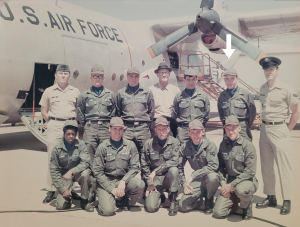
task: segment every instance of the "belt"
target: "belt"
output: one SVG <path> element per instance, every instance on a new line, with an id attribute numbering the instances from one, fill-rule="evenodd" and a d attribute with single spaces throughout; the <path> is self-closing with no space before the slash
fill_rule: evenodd
<path id="1" fill-rule="evenodd" d="M 177 122 L 178 126 L 183 127 L 188 126 L 190 124 L 188 123 L 178 123 Z"/>
<path id="2" fill-rule="evenodd" d="M 125 124 L 128 125 L 140 125 L 145 123 L 146 124 L 149 122 L 143 121 L 139 121 L 141 122 L 135 121 L 125 121 Z"/>
<path id="3" fill-rule="evenodd" d="M 100 125 L 104 124 L 105 123 L 110 121 L 105 121 L 95 120 L 91 120 L 87 122 L 92 124 L 95 123 L 96 123 Z"/>
<path id="4" fill-rule="evenodd" d="M 62 121 L 71 120 L 75 120 L 75 117 L 71 118 L 65 119 L 60 118 L 50 117 L 51 120 Z"/>
<path id="5" fill-rule="evenodd" d="M 277 122 L 267 122 L 263 120 L 262 121 L 263 123 L 267 125 L 279 125 L 285 123 L 285 121 Z"/>
<path id="6" fill-rule="evenodd" d="M 170 117 L 168 117 L 162 116 L 168 120 L 166 121 L 170 121 L 169 122 L 174 120 L 174 121 L 176 120 Z M 158 118 L 154 118 L 153 121 L 154 121 Z"/>

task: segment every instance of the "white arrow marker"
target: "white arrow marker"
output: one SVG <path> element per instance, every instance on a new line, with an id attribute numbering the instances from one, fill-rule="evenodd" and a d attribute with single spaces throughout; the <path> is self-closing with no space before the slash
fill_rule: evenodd
<path id="1" fill-rule="evenodd" d="M 226 49 L 222 49 L 228 58 L 229 59 L 235 50 L 236 49 L 231 49 L 231 34 L 226 34 Z"/>

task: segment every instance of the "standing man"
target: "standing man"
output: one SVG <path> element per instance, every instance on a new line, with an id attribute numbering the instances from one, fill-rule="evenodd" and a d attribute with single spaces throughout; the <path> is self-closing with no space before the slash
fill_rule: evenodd
<path id="1" fill-rule="evenodd" d="M 205 126 L 205 125 L 209 119 L 210 103 L 207 95 L 202 92 L 200 88 L 196 87 L 197 82 L 198 80 L 196 71 L 193 69 L 187 69 L 184 73 L 184 81 L 186 85 L 186 89 L 181 92 L 175 96 L 173 106 L 173 118 L 175 118 L 178 125 L 178 133 L 177 137 L 182 143 L 186 142 L 190 139 L 188 135 L 189 128 L 188 125 L 192 120 L 197 119 Z"/>
<path id="2" fill-rule="evenodd" d="M 149 126 L 152 121 L 154 117 L 155 106 L 154 105 L 154 100 L 152 92 L 147 88 L 140 86 L 139 82 L 140 74 L 139 69 L 135 67 L 130 67 L 127 72 L 128 85 L 122 89 L 118 90 L 116 98 L 117 104 L 117 108 L 118 116 L 122 118 L 127 128 L 126 129 L 123 136 L 126 139 L 131 140 L 135 143 L 138 150 L 140 152 L 146 140 L 150 139 L 151 137 Z"/>
<path id="3" fill-rule="evenodd" d="M 232 114 L 237 116 L 240 123 L 241 129 L 241 136 L 251 141 L 252 139 L 251 127 L 256 116 L 256 109 L 253 97 L 251 93 L 245 89 L 237 86 L 238 79 L 238 75 L 236 69 L 230 68 L 225 71 L 224 75 L 224 79 L 227 89 L 221 93 L 218 99 L 218 109 L 219 115 L 223 125 L 225 124 L 225 118 Z"/>
<path id="4" fill-rule="evenodd" d="M 47 123 L 47 141 L 48 163 L 48 168 L 47 185 L 46 189 L 48 190 L 47 195 L 43 201 L 43 203 L 48 203 L 53 200 L 56 189 L 53 184 L 52 179 L 50 175 L 50 160 L 53 148 L 56 144 L 62 140 L 63 136 L 63 127 L 66 120 L 75 120 L 76 114 L 76 105 L 77 99 L 80 93 L 78 89 L 68 84 L 68 81 L 70 77 L 70 71 L 69 66 L 64 64 L 57 65 L 55 76 L 57 84 L 47 88 L 43 94 L 39 104 L 41 105 L 41 112 L 42 116 Z"/>
<path id="5" fill-rule="evenodd" d="M 74 181 L 78 182 L 81 187 L 81 208 L 89 212 L 93 212 L 93 208 L 88 202 L 89 192 L 92 187 L 92 185 L 96 186 L 96 180 L 90 176 L 90 172 L 89 168 L 90 164 L 90 157 L 87 151 L 85 143 L 76 139 L 78 128 L 78 123 L 74 120 L 67 120 L 63 129 L 64 139 L 57 144 L 54 148 L 51 156 L 50 165 L 50 173 L 55 186 L 58 192 L 56 202 L 56 207 L 61 210 L 68 209 L 71 207 L 71 199 L 72 195 L 71 193 Z"/>
<path id="6" fill-rule="evenodd" d="M 170 128 L 172 133 L 175 138 L 177 134 L 177 125 L 176 121 L 172 117 L 173 101 L 176 94 L 180 93 L 180 89 L 177 87 L 169 83 L 170 74 L 172 70 L 165 62 L 161 62 L 156 70 L 154 71 L 159 79 L 158 83 L 154 85 L 149 87 L 153 94 L 155 103 L 155 115 L 153 121 L 151 125 L 151 133 L 152 137 L 156 137 L 155 130 L 155 125 L 154 121 L 159 117 L 161 116 L 166 118 L 170 123 Z"/>
<path id="7" fill-rule="evenodd" d="M 146 191 L 145 210 L 150 213 L 157 212 L 161 204 L 161 200 L 165 200 L 163 189 L 170 190 L 170 196 L 169 196 L 171 203 L 169 210 L 169 215 L 173 216 L 177 214 L 177 209 L 176 200 L 178 192 L 179 178 L 178 163 L 180 143 L 177 139 L 171 136 L 168 136 L 170 130 L 168 122 L 164 117 L 158 117 L 155 122 L 155 131 L 157 136 L 146 141 L 142 151 L 141 161 L 142 177 L 147 183 L 148 187 Z"/>
<path id="8" fill-rule="evenodd" d="M 213 211 L 214 200 L 214 196 L 219 186 L 219 177 L 217 173 L 219 162 L 217 155 L 218 154 L 218 150 L 216 146 L 213 142 L 208 139 L 203 137 L 205 130 L 202 124 L 199 120 L 194 120 L 189 123 L 189 129 L 188 133 L 191 139 L 185 143 L 181 152 L 180 151 L 179 166 L 180 174 L 184 184 L 184 194 L 181 198 L 179 203 L 179 207 L 182 212 L 187 212 L 199 207 L 201 203 L 199 205 L 201 195 L 205 194 L 205 205 L 204 214 L 211 214 Z M 184 167 L 187 161 L 188 161 L 191 167 L 195 171 L 187 178 L 189 179 L 185 180 Z"/>
<path id="9" fill-rule="evenodd" d="M 291 203 L 293 182 L 291 165 L 290 136 L 291 131 L 297 123 L 300 114 L 298 105 L 299 99 L 293 88 L 280 80 L 278 77 L 279 67 L 281 60 L 275 57 L 267 57 L 260 60 L 259 62 L 263 69 L 267 82 L 260 87 L 260 100 L 262 104 L 262 123 L 259 143 L 260 151 L 262 176 L 264 184 L 264 192 L 267 196 L 267 198 L 261 202 L 256 204 L 256 208 L 263 208 L 277 206 L 277 202 L 275 194 L 275 183 L 274 160 L 275 159 L 278 169 L 280 182 L 282 191 L 283 203 L 279 214 L 289 214 L 291 210 Z M 290 118 L 288 125 L 284 122 L 290 117 Z M 292 113 L 291 116 L 290 115 L 290 109 Z"/>
<path id="10" fill-rule="evenodd" d="M 114 117 L 116 112 L 116 104 L 113 91 L 103 87 L 103 83 L 105 79 L 104 74 L 104 69 L 99 65 L 94 65 L 91 71 L 90 79 L 92 83 L 92 87 L 79 95 L 77 109 L 77 118 L 80 124 L 84 126 L 84 136 L 83 138 L 87 146 L 88 151 L 91 157 L 91 164 L 96 150 L 99 144 L 110 137 L 109 128 L 109 123 L 112 117 Z"/>
<path id="11" fill-rule="evenodd" d="M 140 172 L 139 161 L 139 157 L 136 146 L 133 142 L 122 137 L 125 126 L 122 119 L 118 117 L 113 117 L 110 122 L 110 139 L 106 140 L 98 146 L 93 162 L 93 167 L 92 169 L 98 183 L 98 188 L 97 190 L 99 205 L 98 205 L 101 215 L 106 216 L 110 216 L 114 214 L 117 209 L 116 204 L 115 197 L 122 197 L 122 209 L 126 211 L 130 210 L 129 199 L 130 198 L 132 203 L 136 202 L 143 192 L 145 185 L 143 181 L 134 177 Z"/>
<path id="12" fill-rule="evenodd" d="M 227 137 L 221 142 L 218 155 L 219 161 L 219 172 L 221 187 L 221 192 L 216 203 L 213 216 L 216 218 L 226 218 L 230 212 L 236 212 L 238 200 L 240 200 L 240 206 L 243 210 L 243 215 L 242 213 L 243 220 L 251 220 L 253 215 L 252 212 L 253 194 L 257 191 L 258 185 L 257 179 L 255 178 L 257 161 L 256 150 L 253 144 L 248 140 L 240 135 L 241 127 L 237 118 L 235 115 L 231 115 L 226 118 L 224 127 Z M 226 183 L 226 173 L 229 176 Z"/>

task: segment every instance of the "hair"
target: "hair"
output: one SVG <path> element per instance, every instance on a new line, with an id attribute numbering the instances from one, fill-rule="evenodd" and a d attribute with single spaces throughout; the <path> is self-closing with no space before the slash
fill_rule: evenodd
<path id="1" fill-rule="evenodd" d="M 184 79 L 186 79 L 186 77 L 197 77 L 197 75 L 194 76 L 190 75 L 184 75 Z"/>
<path id="2" fill-rule="evenodd" d="M 75 132 L 76 134 L 78 132 L 78 128 L 76 127 L 67 125 L 67 127 L 66 125 L 63 129 L 64 135 L 68 129 L 73 129 Z"/>

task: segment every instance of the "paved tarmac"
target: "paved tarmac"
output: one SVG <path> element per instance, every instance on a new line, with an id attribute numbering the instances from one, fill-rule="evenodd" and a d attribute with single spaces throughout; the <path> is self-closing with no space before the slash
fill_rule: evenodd
<path id="1" fill-rule="evenodd" d="M 178 215 L 173 217 L 168 216 L 168 212 L 167 208 L 162 208 L 156 213 L 149 214 L 145 212 L 143 207 L 140 203 L 128 212 L 118 211 L 116 215 L 111 217 L 103 217 L 99 215 L 96 210 L 92 213 L 88 213 L 82 210 L 66 212 L 45 213 L 29 212 L 17 212 L 3 213 L 3 211 L 28 211 L 32 210 L 41 211 L 55 211 L 55 200 L 48 204 L 41 203 L 46 193 L 45 189 L 46 183 L 47 159 L 46 147 L 32 135 L 23 124 L 19 123 L 14 127 L 7 125 L 0 125 L 0 222 L 0 226 L 6 227 L 41 226 L 46 227 L 59 226 L 70 226 L 74 227 L 81 226 L 108 226 L 112 227 L 143 226 L 181 227 L 192 226 L 220 226 L 225 227 L 244 226 L 242 227 L 253 226 L 286 226 L 293 227 L 300 226 L 300 220 L 298 212 L 300 211 L 300 196 L 297 189 L 299 188 L 300 161 L 300 125 L 298 124 L 296 128 L 292 133 L 292 163 L 295 182 L 293 187 L 294 189 L 294 197 L 292 201 L 292 211 L 290 215 L 283 216 L 279 214 L 282 199 L 277 170 L 276 169 L 277 181 L 276 189 L 279 206 L 275 208 L 259 209 L 253 208 L 254 218 L 249 221 L 243 221 L 240 215 L 230 215 L 226 220 L 218 220 L 197 210 L 189 213 L 178 213 Z M 252 131 L 254 138 L 254 144 L 257 149 L 258 155 L 257 177 L 260 184 L 259 188 L 254 197 L 254 202 L 260 201 L 264 198 L 260 165 L 258 141 L 259 139 L 259 130 L 256 129 Z M 222 129 L 218 128 L 208 128 L 207 137 L 219 145 L 222 138 Z M 187 164 L 186 169 L 187 174 L 191 173 L 191 168 Z M 78 208 L 80 205 L 76 200 L 72 207 Z M 78 193 L 80 188 L 75 188 Z"/>

